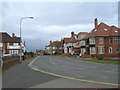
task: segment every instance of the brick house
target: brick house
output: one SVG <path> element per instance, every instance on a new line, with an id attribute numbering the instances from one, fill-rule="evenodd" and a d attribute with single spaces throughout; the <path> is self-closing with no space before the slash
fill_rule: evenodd
<path id="1" fill-rule="evenodd" d="M 64 49 L 64 53 L 77 54 L 81 53 L 80 52 L 80 43 L 79 43 L 81 39 L 85 37 L 88 33 L 86 32 L 79 32 L 78 34 L 74 34 L 74 32 L 71 32 L 71 37 L 69 38 L 65 38 L 63 39 Z"/>
<path id="2" fill-rule="evenodd" d="M 113 56 L 119 57 L 117 56 L 120 52 L 120 46 L 119 48 L 120 42 L 120 29 L 115 26 L 114 25 L 110 26 L 102 22 L 99 25 L 98 22 L 97 17 L 94 21 L 94 24 L 95 26 L 93 30 L 81 40 L 80 41 L 81 52 L 87 53 L 85 54 L 88 55 L 91 57 L 91 55 L 95 55 L 105 57 L 109 57 L 109 59 L 116 58 Z"/>
<path id="3" fill-rule="evenodd" d="M 73 33 L 75 32 L 71 32 L 71 37 L 69 38 L 64 38 L 63 41 L 64 49 L 64 53 L 67 53 L 74 54 L 74 49 L 77 49 L 77 46 L 76 48 L 73 46 L 76 46 L 76 44 L 78 41 L 78 35 L 76 34 Z"/>
<path id="4" fill-rule="evenodd" d="M 45 47 L 45 50 L 47 53 L 52 55 L 53 54 L 58 54 L 59 52 L 59 54 L 63 53 L 63 46 L 62 41 L 54 41 L 52 42 L 51 40 L 49 45 Z"/>
<path id="5" fill-rule="evenodd" d="M 8 34 L 5 32 L 0 32 L 0 51 L 1 55 L 5 56 L 6 55 L 16 55 L 20 54 L 20 37 L 16 37 L 14 33 L 13 32 L 12 37 Z M 23 45 L 21 42 L 22 49 L 22 52 L 25 52 L 25 41 Z"/>

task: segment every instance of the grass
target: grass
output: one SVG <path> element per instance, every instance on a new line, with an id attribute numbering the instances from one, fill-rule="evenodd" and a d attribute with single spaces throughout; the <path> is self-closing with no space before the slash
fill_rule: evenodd
<path id="1" fill-rule="evenodd" d="M 99 63 L 112 64 L 120 64 L 120 62 L 116 62 L 104 61 L 96 60 L 86 59 L 82 59 L 80 60 L 85 61 L 92 62 Z"/>

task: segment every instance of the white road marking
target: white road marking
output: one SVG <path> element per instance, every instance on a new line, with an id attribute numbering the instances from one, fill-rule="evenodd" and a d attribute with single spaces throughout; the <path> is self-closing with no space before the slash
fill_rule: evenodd
<path id="1" fill-rule="evenodd" d="M 50 57 L 50 62 L 55 65 L 56 65 L 52 60 Z"/>

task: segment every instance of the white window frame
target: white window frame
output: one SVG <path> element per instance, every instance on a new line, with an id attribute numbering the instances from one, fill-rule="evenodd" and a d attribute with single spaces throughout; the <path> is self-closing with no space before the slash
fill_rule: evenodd
<path id="1" fill-rule="evenodd" d="M 109 53 L 112 54 L 112 47 L 109 47 Z"/>
<path id="2" fill-rule="evenodd" d="M 81 52 L 84 53 L 86 52 L 86 49 L 85 48 L 81 48 Z"/>
<path id="3" fill-rule="evenodd" d="M 13 43 L 13 46 L 18 46 L 18 43 Z"/>
<path id="4" fill-rule="evenodd" d="M 119 44 L 120 42 L 120 37 L 114 37 L 114 43 Z"/>
<path id="5" fill-rule="evenodd" d="M 0 43 L 0 47 L 3 47 L 3 43 L 1 41 Z"/>
<path id="6" fill-rule="evenodd" d="M 99 44 L 103 44 L 104 42 L 104 38 L 103 37 L 99 37 Z"/>
<path id="7" fill-rule="evenodd" d="M 95 44 L 95 38 L 91 37 L 93 38 L 89 38 L 89 44 Z"/>
<path id="8" fill-rule="evenodd" d="M 100 54 L 104 54 L 105 53 L 105 49 L 104 46 L 98 46 L 98 53 Z"/>
<path id="9" fill-rule="evenodd" d="M 96 54 L 96 50 L 95 47 L 90 47 L 90 54 Z"/>
<path id="10" fill-rule="evenodd" d="M 80 45 L 79 43 L 80 46 L 85 46 L 85 40 L 80 41 Z"/>
<path id="11" fill-rule="evenodd" d="M 112 42 L 112 37 L 109 37 L 109 44 L 112 44 L 113 40 Z"/>
<path id="12" fill-rule="evenodd" d="M 18 54 L 18 50 L 9 50 L 9 53 L 12 55 L 17 55 Z"/>

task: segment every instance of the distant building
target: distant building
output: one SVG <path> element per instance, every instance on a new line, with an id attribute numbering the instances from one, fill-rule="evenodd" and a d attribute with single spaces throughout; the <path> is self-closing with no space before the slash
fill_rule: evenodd
<path id="1" fill-rule="evenodd" d="M 44 51 L 45 50 L 40 50 L 36 49 L 35 54 L 39 55 L 43 55 Z"/>
<path id="2" fill-rule="evenodd" d="M 0 53 L 2 53 L 2 55 L 16 55 L 20 54 L 20 37 L 16 37 L 14 33 L 11 35 L 13 36 L 11 36 L 5 32 L 0 32 Z M 22 53 L 24 53 L 26 49 L 25 46 L 25 41 L 23 45 L 23 43 L 21 43 L 22 49 Z"/>
<path id="3" fill-rule="evenodd" d="M 94 24 L 95 26 L 93 30 L 81 40 L 80 41 L 81 52 L 83 52 L 87 54 L 88 55 L 102 55 L 106 56 L 107 55 L 112 57 L 114 55 L 118 55 L 120 52 L 120 29 L 115 26 L 110 26 L 102 22 L 99 25 L 98 22 L 97 18 L 94 20 Z"/>
<path id="4" fill-rule="evenodd" d="M 52 42 L 51 40 L 49 45 L 45 47 L 45 50 L 47 53 L 52 55 L 53 54 L 59 54 L 63 53 L 63 46 L 62 41 L 54 41 Z"/>
<path id="5" fill-rule="evenodd" d="M 77 34 L 74 34 L 74 32 L 71 32 L 71 37 L 69 38 L 65 38 L 63 39 L 64 49 L 64 53 L 68 53 L 73 55 L 74 54 L 79 54 L 80 52 L 80 40 L 84 38 L 88 33 L 86 32 L 81 32 Z"/>

